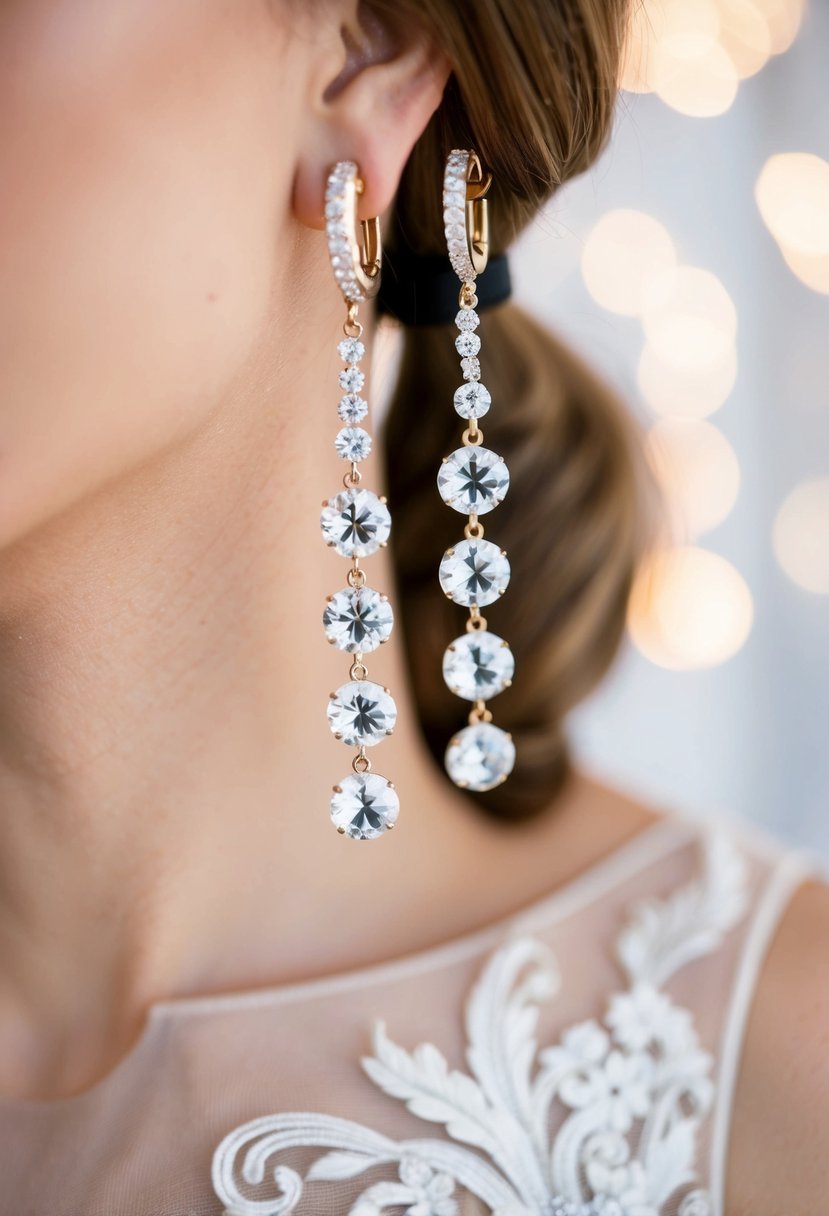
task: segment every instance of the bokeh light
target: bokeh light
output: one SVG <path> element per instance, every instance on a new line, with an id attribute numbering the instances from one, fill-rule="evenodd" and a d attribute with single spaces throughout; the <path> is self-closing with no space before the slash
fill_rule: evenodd
<path id="1" fill-rule="evenodd" d="M 734 102 L 738 89 L 738 75 L 733 61 L 721 44 L 705 33 L 670 34 L 660 40 L 652 55 L 651 66 L 651 83 L 654 91 L 670 106 L 681 113 L 695 117 L 712 117 L 726 112 Z"/>
<path id="2" fill-rule="evenodd" d="M 820 157 L 809 153 L 784 153 L 770 157 L 764 165 L 755 187 L 755 198 L 764 222 L 777 242 L 788 266 L 807 285 L 818 291 L 829 292 L 829 163 Z"/>
<path id="3" fill-rule="evenodd" d="M 738 496 L 740 481 L 739 461 L 731 444 L 717 427 L 704 420 L 673 418 L 659 420 L 647 433 L 645 449 L 647 457 L 661 486 L 671 515 L 673 536 L 684 541 L 693 540 L 720 524 L 732 511 Z"/>
<path id="4" fill-rule="evenodd" d="M 773 549 L 779 564 L 792 581 L 803 589 L 818 594 L 829 594 L 829 476 L 804 481 L 794 488 L 781 505 L 775 519 L 772 532 Z"/>
<path id="5" fill-rule="evenodd" d="M 635 647 L 654 664 L 673 670 L 698 670 L 718 666 L 736 654 L 748 639 L 753 621 L 753 602 L 748 586 L 737 570 L 723 557 L 696 546 L 680 546 L 660 551 L 640 570 L 631 595 L 628 614 L 628 630 Z"/>
<path id="6" fill-rule="evenodd" d="M 738 367 L 736 347 L 732 344 L 719 359 L 701 366 L 691 365 L 678 369 L 662 361 L 652 346 L 646 342 L 639 360 L 637 379 L 640 391 L 645 402 L 658 415 L 672 417 L 702 418 L 714 413 L 726 400 L 732 391 L 736 382 Z"/>
<path id="7" fill-rule="evenodd" d="M 631 209 L 620 209 L 607 212 L 592 229 L 585 242 L 581 262 L 582 274 L 587 288 L 594 300 L 609 311 L 629 316 L 641 315 L 648 287 L 656 277 L 673 268 L 676 263 L 675 249 L 667 229 L 655 218 L 643 212 Z"/>
<path id="8" fill-rule="evenodd" d="M 712 272 L 696 267 L 682 265 L 648 280 L 642 317 L 646 337 L 657 358 L 669 367 L 685 372 L 710 368 L 724 358 L 736 339 L 737 315 L 735 306 L 723 284 Z"/>
<path id="9" fill-rule="evenodd" d="M 642 0 L 634 5 L 627 36 L 620 85 L 629 92 L 655 92 L 671 107 L 685 114 L 708 118 L 725 112 L 734 101 L 740 80 L 756 74 L 771 57 L 788 49 L 800 28 L 806 0 Z"/>

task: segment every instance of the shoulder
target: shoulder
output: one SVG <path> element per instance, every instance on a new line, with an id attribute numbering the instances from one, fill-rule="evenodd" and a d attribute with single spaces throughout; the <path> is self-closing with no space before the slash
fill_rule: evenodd
<path id="1" fill-rule="evenodd" d="M 829 1187 L 829 885 L 808 879 L 798 887 L 783 913 L 760 973 L 747 1025 L 734 1102 L 729 1156 L 727 1213 L 732 1216 L 778 1216 L 782 1213 L 823 1212 Z"/>

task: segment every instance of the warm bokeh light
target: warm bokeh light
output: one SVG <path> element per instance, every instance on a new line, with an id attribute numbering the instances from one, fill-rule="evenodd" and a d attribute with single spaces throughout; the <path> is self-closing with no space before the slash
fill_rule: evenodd
<path id="1" fill-rule="evenodd" d="M 651 55 L 651 83 L 654 91 L 673 109 L 692 117 L 713 117 L 726 112 L 732 104 L 738 91 L 738 75 L 734 63 L 722 45 L 705 33 L 693 34 L 671 34 L 661 39 Z"/>
<path id="2" fill-rule="evenodd" d="M 627 38 L 620 82 L 622 88 L 632 92 L 656 92 L 669 106 L 691 116 L 710 117 L 725 112 L 734 100 L 740 80 L 752 76 L 762 68 L 772 56 L 789 48 L 800 27 L 806 0 L 640 0 L 633 7 Z"/>
<path id="3" fill-rule="evenodd" d="M 731 297 L 716 275 L 698 267 L 680 266 L 647 281 L 642 319 L 647 339 L 658 359 L 669 367 L 684 372 L 712 367 L 724 358 L 735 342 L 737 327 L 737 313 Z"/>
<path id="4" fill-rule="evenodd" d="M 719 0 L 720 19 L 719 40 L 732 62 L 739 77 L 745 79 L 755 74 L 766 64 L 772 53 L 773 42 L 771 26 L 755 0 Z"/>
<path id="5" fill-rule="evenodd" d="M 737 499 L 740 482 L 739 462 L 731 444 L 717 427 L 703 420 L 671 418 L 657 421 L 646 436 L 646 454 L 662 488 L 673 521 L 672 534 L 678 540 L 691 541 L 720 524 L 731 512 Z"/>
<path id="6" fill-rule="evenodd" d="M 652 346 L 646 341 L 639 362 L 637 376 L 640 391 L 645 402 L 656 414 L 669 417 L 703 418 L 715 412 L 728 398 L 735 385 L 738 367 L 736 347 L 732 344 L 720 358 L 701 367 L 692 365 L 679 370 L 662 361 Z"/>
<path id="7" fill-rule="evenodd" d="M 649 286 L 656 277 L 673 268 L 676 263 L 676 254 L 669 232 L 657 219 L 643 212 L 630 209 L 608 211 L 592 229 L 585 241 L 581 263 L 583 277 L 589 293 L 601 306 L 616 313 L 629 316 L 640 316 Z"/>
<path id="8" fill-rule="evenodd" d="M 753 4 L 762 15 L 768 26 L 770 32 L 772 53 L 781 54 L 789 48 L 799 32 L 806 6 L 806 0 L 752 0 Z"/>
<path id="9" fill-rule="evenodd" d="M 643 568 L 634 586 L 628 613 L 628 629 L 633 643 L 644 656 L 659 666 L 674 670 L 704 669 L 722 664 L 739 651 L 750 634 L 753 620 L 753 603 L 749 588 L 740 574 L 725 558 L 699 547 L 683 546 L 662 551 Z"/>
<path id="10" fill-rule="evenodd" d="M 787 153 L 773 156 L 766 162 L 756 184 L 755 196 L 763 219 L 772 234 L 784 250 L 805 255 L 821 257 L 829 255 L 829 163 L 818 156 L 808 153 Z"/>
<path id="11" fill-rule="evenodd" d="M 799 587 L 817 594 L 829 594 L 829 476 L 803 481 L 787 496 L 778 511 L 773 525 L 772 540 L 775 556 L 785 572 Z"/>
<path id="12" fill-rule="evenodd" d="M 829 294 L 829 254 L 821 256 L 808 255 L 785 249 L 781 249 L 784 259 L 791 270 L 805 285 L 818 292 Z"/>

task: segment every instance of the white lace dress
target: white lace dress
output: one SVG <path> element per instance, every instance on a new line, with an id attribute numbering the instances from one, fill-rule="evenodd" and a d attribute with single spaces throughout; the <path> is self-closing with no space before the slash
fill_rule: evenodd
<path id="1" fill-rule="evenodd" d="M 383 964 L 307 982 L 236 994 L 161 1002 L 152 1007 L 141 1038 L 113 1072 L 78 1096 L 44 1102 L 0 1098 L 0 1210 L 4 1216 L 367 1216 L 723 1216 L 730 1113 L 743 1033 L 765 951 L 793 892 L 812 869 L 811 862 L 745 832 L 671 814 L 564 887 L 484 929 Z"/>

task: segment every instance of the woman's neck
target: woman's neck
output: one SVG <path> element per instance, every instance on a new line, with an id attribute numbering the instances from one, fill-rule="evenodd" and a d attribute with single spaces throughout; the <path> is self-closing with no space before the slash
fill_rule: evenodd
<path id="1" fill-rule="evenodd" d="M 401 724 L 375 765 L 399 785 L 403 809 L 397 833 L 365 845 L 340 837 L 329 820 L 330 787 L 349 771 L 350 752 L 331 737 L 324 714 L 329 691 L 347 679 L 348 657 L 326 645 L 321 623 L 325 595 L 343 586 L 348 562 L 325 549 L 319 531 L 320 500 L 340 488 L 344 466 L 332 449 L 336 429 L 338 312 L 330 309 L 302 350 L 286 352 L 272 342 L 253 356 L 245 379 L 199 431 L 0 553 L 0 1094 L 18 1081 L 10 1061 L 20 1061 L 20 1087 L 36 1075 L 35 1054 L 47 1076 L 43 1039 L 54 1035 L 54 1068 L 62 1057 L 60 1041 L 89 1035 L 89 1049 L 160 996 L 271 981 L 356 962 L 363 938 L 341 915 L 428 857 L 443 784 L 422 753 L 406 692 L 400 633 L 371 661 L 371 674 L 394 689 Z M 388 591 L 392 581 L 386 552 L 365 561 L 371 584 Z M 373 458 L 365 483 L 378 488 L 379 470 Z"/>

